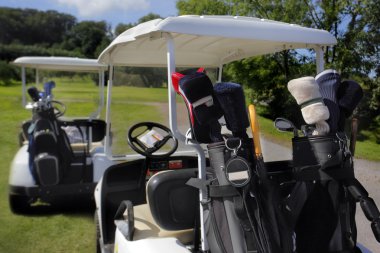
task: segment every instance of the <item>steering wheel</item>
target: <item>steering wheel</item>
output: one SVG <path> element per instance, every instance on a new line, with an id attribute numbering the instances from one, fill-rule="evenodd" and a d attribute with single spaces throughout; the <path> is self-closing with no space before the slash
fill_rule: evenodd
<path id="1" fill-rule="evenodd" d="M 57 118 L 60 117 L 64 115 L 66 111 L 66 107 L 62 102 L 55 100 L 51 100 L 50 102 L 51 106 L 54 110 L 54 113 Z"/>
<path id="2" fill-rule="evenodd" d="M 145 156 L 149 158 L 165 158 L 169 156 L 175 152 L 178 146 L 178 141 L 173 135 L 170 129 L 165 126 L 158 123 L 152 122 L 142 122 L 134 125 L 129 129 L 128 134 L 128 143 L 133 150 L 140 154 Z M 138 138 L 141 134 L 151 130 L 154 128 L 160 129 L 168 134 L 161 139 L 157 140 L 150 148 L 141 141 Z M 171 138 L 174 142 L 170 150 L 161 154 L 152 154 L 157 151 L 165 145 Z M 134 134 L 138 128 L 139 129 L 138 134 Z"/>

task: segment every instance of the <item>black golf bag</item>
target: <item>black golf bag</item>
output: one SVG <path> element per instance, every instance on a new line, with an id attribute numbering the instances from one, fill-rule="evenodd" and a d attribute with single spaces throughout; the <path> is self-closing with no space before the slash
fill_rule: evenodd
<path id="1" fill-rule="evenodd" d="M 291 252 L 292 245 L 290 232 L 285 232 L 285 222 L 278 210 L 273 211 L 271 205 L 274 200 L 278 206 L 281 202 L 275 186 L 265 179 L 266 175 L 262 160 L 260 163 L 254 156 L 253 143 L 246 133 L 246 128 L 250 125 L 246 110 L 244 94 L 241 86 L 234 83 L 218 83 L 213 87 L 209 79 L 202 70 L 191 70 L 173 74 L 173 84 L 176 91 L 183 97 L 188 108 L 193 136 L 193 141 L 200 143 L 209 143 L 207 147 L 211 166 L 208 169 L 207 180 L 203 181 L 195 178 L 191 179 L 187 184 L 203 190 L 207 196 L 203 199 L 206 235 L 211 252 L 245 253 L 250 252 Z M 225 117 L 227 127 L 233 135 L 222 136 L 220 132 L 221 127 L 218 120 L 221 116 Z M 272 201 L 269 205 L 264 199 L 268 197 Z M 261 187 L 264 181 L 266 187 Z M 264 192 L 265 197 L 259 196 Z M 285 241 L 284 236 L 290 238 Z M 289 243 L 286 247 L 284 242 Z"/>
<path id="2" fill-rule="evenodd" d="M 28 130 L 29 140 L 28 146 L 29 158 L 29 168 L 32 175 L 37 184 L 46 185 L 57 185 L 61 180 L 65 170 L 71 163 L 73 159 L 73 152 L 66 134 L 60 125 L 57 119 L 53 108 L 49 106 L 49 102 L 44 103 L 40 102 L 40 103 L 37 107 L 33 109 L 33 116 Z"/>
<path id="3" fill-rule="evenodd" d="M 360 252 L 356 245 L 357 233 L 355 220 L 356 202 L 360 202 L 366 216 L 372 223 L 372 229 L 377 240 L 380 241 L 380 213 L 374 202 L 354 175 L 354 170 L 352 157 L 347 145 L 347 139 L 344 133 L 338 133 L 325 136 L 293 137 L 293 161 L 294 171 L 293 176 L 295 184 L 291 193 L 285 201 L 285 207 L 287 217 L 295 234 L 295 238 L 297 252 Z"/>
<path id="4" fill-rule="evenodd" d="M 376 239 L 380 241 L 380 214 L 376 206 L 365 190 L 354 177 L 352 157 L 347 145 L 347 140 L 344 134 L 339 133 L 323 136 L 294 137 L 293 142 L 293 161 L 281 161 L 270 163 L 264 163 L 263 159 L 254 155 L 254 143 L 245 133 L 250 121 L 247 116 L 242 88 L 235 83 L 218 83 L 211 90 L 209 80 L 206 90 L 201 89 L 205 84 L 205 73 L 193 71 L 185 73 L 176 73 L 172 80 L 176 90 L 185 100 L 189 111 L 194 140 L 200 143 L 208 143 L 207 147 L 210 161 L 206 180 L 192 179 L 187 184 L 203 190 L 206 194 L 203 200 L 206 236 L 211 253 L 219 252 L 238 253 L 254 252 L 265 253 L 338 253 L 361 252 L 356 246 L 356 233 L 355 214 L 356 202 L 360 202 L 365 214 L 371 222 Z M 233 135 L 220 137 L 218 120 L 221 115 L 225 117 L 226 125 Z M 194 110 L 194 103 L 198 105 L 201 100 L 203 109 Z M 199 125 L 195 124 L 197 118 Z"/>

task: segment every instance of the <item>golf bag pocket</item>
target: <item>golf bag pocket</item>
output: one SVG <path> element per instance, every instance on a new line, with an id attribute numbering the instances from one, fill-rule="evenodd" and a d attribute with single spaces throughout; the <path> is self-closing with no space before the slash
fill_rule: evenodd
<path id="1" fill-rule="evenodd" d="M 52 131 L 48 130 L 40 130 L 34 134 L 32 145 L 34 157 L 33 160 L 34 165 L 33 167 L 35 171 L 34 174 L 38 182 L 42 185 L 53 185 L 58 184 L 61 178 L 61 171 L 59 167 L 59 154 L 57 146 L 57 137 Z M 31 153 L 28 155 L 32 155 Z"/>
<path id="2" fill-rule="evenodd" d="M 246 208 L 244 204 L 244 197 L 243 190 L 245 182 L 250 182 L 250 171 L 250 152 L 253 148 L 247 143 L 242 143 L 240 139 L 231 138 L 233 142 L 237 141 L 237 145 L 228 146 L 228 141 L 210 144 L 208 146 L 211 167 L 209 173 L 209 183 L 207 194 L 209 198 L 207 208 L 205 208 L 206 226 L 206 234 L 211 252 L 230 252 L 235 253 L 256 252 L 256 244 Z M 229 172 L 227 168 L 230 166 L 234 168 Z M 242 166 L 235 166 L 239 163 Z M 240 171 L 236 169 L 241 167 Z"/>
<path id="3" fill-rule="evenodd" d="M 172 79 L 173 87 L 176 91 L 179 94 L 184 98 L 189 114 L 193 137 L 196 140 L 201 143 L 208 143 L 222 140 L 220 132 L 220 126 L 217 120 L 222 116 L 222 112 L 213 92 L 213 86 L 211 81 L 207 75 L 202 71 L 205 71 L 202 69 L 195 70 L 194 69 L 181 72 L 177 72 L 172 75 Z"/>
<path id="4" fill-rule="evenodd" d="M 42 185 L 55 185 L 59 183 L 61 176 L 61 172 L 59 168 L 58 161 L 57 157 L 49 154 L 47 153 L 40 153 L 34 160 L 35 166 L 39 181 Z"/>
<path id="5" fill-rule="evenodd" d="M 352 178 L 354 177 L 353 170 L 351 163 L 350 154 L 348 150 L 346 137 L 336 134 L 337 135 L 318 136 L 296 137 L 292 139 L 293 151 L 293 162 L 295 169 L 295 179 L 302 181 L 325 180 L 336 180 Z"/>

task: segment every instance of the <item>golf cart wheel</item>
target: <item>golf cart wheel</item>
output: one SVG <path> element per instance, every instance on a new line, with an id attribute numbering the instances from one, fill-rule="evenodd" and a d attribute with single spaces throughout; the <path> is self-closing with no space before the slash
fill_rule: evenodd
<path id="1" fill-rule="evenodd" d="M 17 195 L 11 194 L 9 194 L 9 203 L 11 211 L 15 214 L 26 214 L 30 213 L 32 208 L 30 205 L 30 198 L 26 196 Z"/>
<path id="2" fill-rule="evenodd" d="M 22 132 L 20 132 L 18 136 L 19 144 L 20 147 L 23 146 L 24 142 L 26 141 Z"/>
<path id="3" fill-rule="evenodd" d="M 95 224 L 96 230 L 96 253 L 101 253 L 100 240 L 101 235 L 100 234 L 100 227 L 99 218 L 97 213 L 95 210 L 94 217 Z"/>

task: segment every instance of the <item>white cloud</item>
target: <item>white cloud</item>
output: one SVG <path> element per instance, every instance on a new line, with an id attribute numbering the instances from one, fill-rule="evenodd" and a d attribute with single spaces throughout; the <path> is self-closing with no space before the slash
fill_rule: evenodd
<path id="1" fill-rule="evenodd" d="M 81 17 L 88 18 L 94 17 L 99 15 L 103 15 L 108 13 L 112 15 L 112 11 L 118 10 L 119 11 L 121 10 L 126 12 L 130 11 L 134 11 L 145 10 L 149 8 L 150 4 L 148 0 L 55 0 L 61 4 L 70 7 L 75 7 Z"/>

